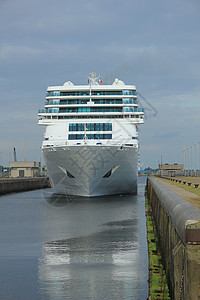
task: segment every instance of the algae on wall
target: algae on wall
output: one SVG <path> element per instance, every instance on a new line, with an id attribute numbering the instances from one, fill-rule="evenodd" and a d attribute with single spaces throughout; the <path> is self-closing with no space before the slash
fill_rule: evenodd
<path id="1" fill-rule="evenodd" d="M 186 200 L 164 186 L 153 177 L 148 177 L 147 184 L 147 195 L 154 219 L 157 232 L 157 234 L 162 255 L 162 260 L 166 270 L 167 270 L 167 274 L 170 292 L 172 299 L 182 299 L 189 300 L 200 299 L 200 234 L 200 210 Z"/>
<path id="2" fill-rule="evenodd" d="M 162 263 L 162 259 L 160 250 L 154 221 L 148 199 L 146 198 L 146 211 L 147 233 L 148 250 L 149 262 L 149 299 L 155 300 L 156 299 L 170 300 L 169 288 L 167 282 L 167 271 L 169 270 L 165 270 Z"/>

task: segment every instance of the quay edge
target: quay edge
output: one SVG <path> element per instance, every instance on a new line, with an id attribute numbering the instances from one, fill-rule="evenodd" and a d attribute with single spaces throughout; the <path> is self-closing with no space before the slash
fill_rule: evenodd
<path id="1" fill-rule="evenodd" d="M 32 178 L 13 178 L 1 179 L 0 182 L 0 195 L 4 195 L 5 194 L 19 192 L 28 191 L 36 189 L 41 189 L 50 187 L 49 179 L 46 177 L 36 177 Z"/>
<path id="2" fill-rule="evenodd" d="M 147 178 L 147 196 L 151 207 L 155 222 L 162 254 L 162 258 L 166 269 L 168 268 L 168 278 L 170 290 L 173 299 L 191 300 L 200 299 L 200 210 L 183 198 L 179 196 L 167 188 L 155 179 L 156 178 L 152 176 Z"/>

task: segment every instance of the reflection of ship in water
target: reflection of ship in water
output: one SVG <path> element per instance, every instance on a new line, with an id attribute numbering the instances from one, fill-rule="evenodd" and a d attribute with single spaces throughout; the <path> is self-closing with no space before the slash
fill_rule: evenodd
<path id="1" fill-rule="evenodd" d="M 53 193 L 51 189 L 45 189 L 43 190 L 42 191 L 43 197 L 49 205 L 57 207 L 66 206 L 67 206 L 73 202 L 73 201 L 77 204 L 81 204 L 82 202 L 87 203 L 91 206 L 93 200 L 96 204 L 103 204 L 108 202 L 109 201 L 121 204 L 122 198 L 124 195 L 111 195 L 107 196 L 89 197 L 84 197 L 76 195 L 61 194 Z M 132 195 L 126 195 L 125 194 L 126 199 L 125 201 L 129 199 L 132 199 Z M 119 212 L 118 212 L 117 216 L 121 213 Z"/>
<path id="2" fill-rule="evenodd" d="M 134 295 L 134 291 L 140 286 L 139 281 L 141 280 L 139 272 L 140 272 L 139 254 L 139 245 L 137 229 L 137 219 L 130 219 L 128 220 L 110 222 L 102 225 L 102 231 L 82 237 L 63 240 L 59 240 L 45 243 L 43 249 L 43 255 L 40 261 L 39 268 L 39 275 L 42 287 L 48 295 L 55 295 L 59 297 L 57 299 L 83 299 L 128 299 Z"/>

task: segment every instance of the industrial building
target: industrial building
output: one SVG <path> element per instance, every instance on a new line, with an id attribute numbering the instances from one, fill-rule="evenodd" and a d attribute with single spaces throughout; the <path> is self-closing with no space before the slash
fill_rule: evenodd
<path id="1" fill-rule="evenodd" d="M 177 163 L 171 164 L 165 163 L 167 164 L 159 164 L 159 175 L 162 176 L 166 176 L 170 177 L 179 176 L 184 174 L 184 164 L 179 164 Z"/>
<path id="2" fill-rule="evenodd" d="M 42 175 L 41 172 L 41 164 L 40 162 L 32 161 L 11 161 L 10 163 L 9 161 L 10 172 L 10 176 L 14 178 L 19 177 L 37 177 Z"/>

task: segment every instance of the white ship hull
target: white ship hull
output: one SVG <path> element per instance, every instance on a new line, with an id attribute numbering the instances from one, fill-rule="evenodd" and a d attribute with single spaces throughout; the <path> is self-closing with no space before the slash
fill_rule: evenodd
<path id="1" fill-rule="evenodd" d="M 118 146 L 89 146 L 80 145 L 78 146 L 71 146 L 59 147 L 43 148 L 43 153 L 47 168 L 48 173 L 52 187 L 55 193 L 73 195 L 83 196 L 87 197 L 118 194 L 133 193 L 137 192 L 138 153 L 138 149 L 134 147 L 123 146 L 123 148 Z"/>

